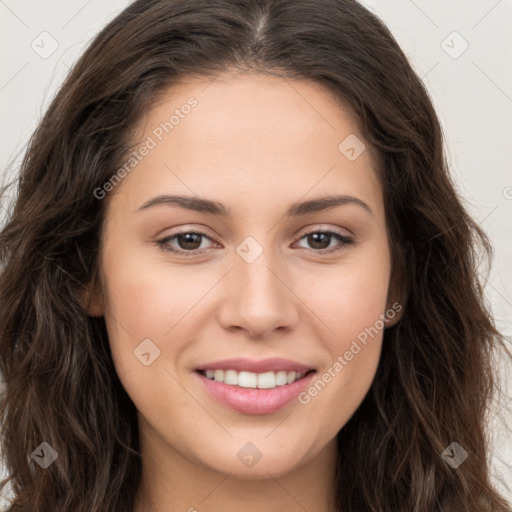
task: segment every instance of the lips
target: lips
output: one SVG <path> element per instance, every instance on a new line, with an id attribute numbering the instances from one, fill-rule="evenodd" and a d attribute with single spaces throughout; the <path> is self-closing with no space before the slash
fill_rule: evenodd
<path id="1" fill-rule="evenodd" d="M 296 398 L 311 382 L 316 371 L 314 368 L 288 359 L 278 358 L 271 358 L 259 361 L 241 358 L 203 364 L 194 371 L 199 383 L 209 396 L 221 404 L 241 413 L 250 414 L 268 414 L 276 412 L 293 402 Z M 285 374 L 287 378 L 286 384 L 282 379 Z M 225 376 L 230 383 L 223 382 Z M 276 379 L 272 381 L 274 372 Z M 218 374 L 220 380 L 215 380 Z M 237 380 L 241 375 L 242 381 Z"/>
<path id="2" fill-rule="evenodd" d="M 198 379 L 198 383 L 209 396 L 222 405 L 237 412 L 254 415 L 274 413 L 296 401 L 298 395 L 310 386 L 316 372 L 312 371 L 293 383 L 279 386 L 269 389 L 261 389 L 247 388 L 230 385 L 206 378 L 201 372 L 193 372 L 194 377 Z"/>
<path id="3" fill-rule="evenodd" d="M 292 360 L 281 358 L 270 358 L 262 360 L 253 360 L 245 358 L 235 358 L 206 363 L 197 367 L 195 371 L 218 370 L 234 370 L 238 372 L 244 371 L 254 373 L 260 373 L 284 371 L 289 372 L 294 371 L 303 374 L 315 369 L 314 367 L 299 363 Z"/>

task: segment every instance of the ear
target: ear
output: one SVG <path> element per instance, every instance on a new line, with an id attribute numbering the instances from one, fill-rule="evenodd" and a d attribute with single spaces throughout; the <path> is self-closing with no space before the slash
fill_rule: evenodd
<path id="1" fill-rule="evenodd" d="M 407 299 L 407 291 L 408 287 L 405 269 L 405 259 L 402 252 L 395 262 L 394 262 L 389 285 L 387 303 L 385 317 L 386 315 L 385 324 L 386 328 L 391 327 L 397 323 L 403 316 Z"/>
<path id="2" fill-rule="evenodd" d="M 397 300 L 390 299 L 388 303 L 385 315 L 385 328 L 391 327 L 397 323 L 402 318 L 405 308 L 404 302 Z"/>
<path id="3" fill-rule="evenodd" d="M 83 307 L 88 316 L 96 317 L 100 317 L 104 315 L 104 305 L 103 296 L 100 288 L 96 279 L 93 280 L 86 288 L 82 290 L 81 294 Z"/>

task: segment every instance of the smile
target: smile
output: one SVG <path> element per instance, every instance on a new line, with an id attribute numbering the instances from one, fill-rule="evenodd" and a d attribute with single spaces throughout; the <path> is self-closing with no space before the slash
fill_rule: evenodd
<path id="1" fill-rule="evenodd" d="M 232 386 L 236 386 L 245 388 L 262 389 L 271 389 L 276 387 L 294 383 L 302 378 L 308 372 L 304 373 L 281 370 L 276 372 L 272 371 L 261 373 L 256 373 L 248 371 L 237 371 L 233 369 L 224 370 L 218 369 L 216 370 L 203 370 L 199 372 L 206 377 L 206 378 Z"/>

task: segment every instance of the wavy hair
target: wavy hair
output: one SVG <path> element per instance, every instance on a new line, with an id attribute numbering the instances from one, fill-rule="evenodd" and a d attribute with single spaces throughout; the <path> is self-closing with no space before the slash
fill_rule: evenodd
<path id="1" fill-rule="evenodd" d="M 11 512 L 131 512 L 141 470 L 136 409 L 119 380 L 112 361 L 104 318 L 87 316 L 82 297 L 85 290 L 100 283 L 99 252 L 106 200 L 99 201 L 93 192 L 107 182 L 130 153 L 136 123 L 167 89 L 187 77 L 212 77 L 229 69 L 266 73 L 285 78 L 313 80 L 323 85 L 353 111 L 366 141 L 378 156 L 393 260 L 393 285 L 403 298 L 404 314 L 397 324 L 385 330 L 379 368 L 367 396 L 339 434 L 335 507 L 346 512 L 509 511 L 508 505 L 491 484 L 487 457 L 486 416 L 497 382 L 493 372 L 492 350 L 504 342 L 489 313 L 477 269 L 482 258 L 489 262 L 492 250 L 486 235 L 468 214 L 449 175 L 441 127 L 428 93 L 387 27 L 377 17 L 354 0 L 139 0 L 130 4 L 96 36 L 68 75 L 31 138 L 16 179 L 17 195 L 0 234 L 0 367 L 6 384 L 1 399 L 1 447 L 10 483 L 14 494 Z M 454 440 L 468 452 L 468 459 L 455 470 L 440 455 Z M 58 458 L 44 470 L 30 456 L 45 441 L 58 452 Z"/>

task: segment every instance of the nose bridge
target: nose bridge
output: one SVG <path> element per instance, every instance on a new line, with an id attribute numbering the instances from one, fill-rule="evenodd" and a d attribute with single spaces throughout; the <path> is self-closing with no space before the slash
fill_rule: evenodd
<path id="1" fill-rule="evenodd" d="M 224 327 L 229 328 L 237 327 L 246 329 L 253 336 L 262 335 L 280 327 L 289 327 L 297 321 L 297 313 L 294 306 L 293 295 L 287 287 L 285 276 L 281 275 L 283 266 L 279 263 L 274 251 L 264 247 L 252 237 L 247 237 L 236 249 L 233 272 L 230 272 L 229 291 L 224 303 L 221 318 Z"/>

